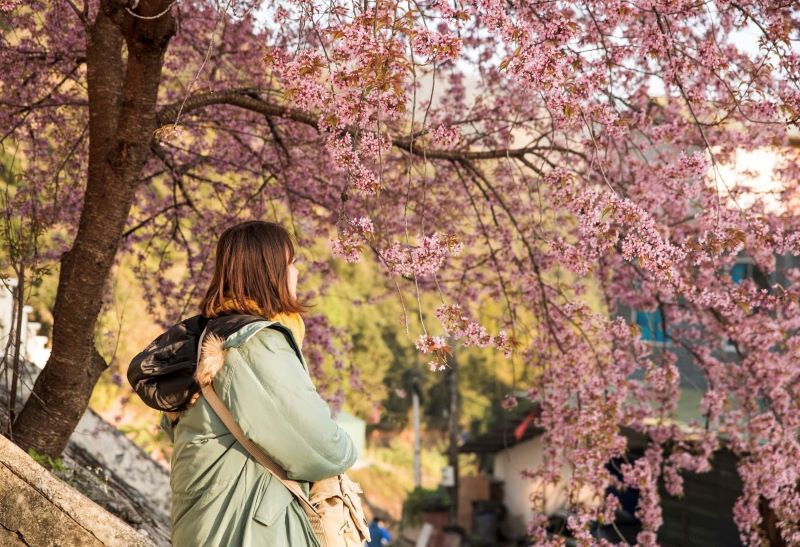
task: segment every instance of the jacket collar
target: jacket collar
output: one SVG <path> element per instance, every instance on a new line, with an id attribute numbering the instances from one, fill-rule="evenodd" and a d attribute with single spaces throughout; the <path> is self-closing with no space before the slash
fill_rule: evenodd
<path id="1" fill-rule="evenodd" d="M 210 328 L 202 342 L 202 350 L 194 376 L 195 380 L 199 386 L 203 387 L 210 384 L 225 362 L 225 350 L 231 347 L 236 347 L 240 346 L 262 329 L 269 327 L 281 331 L 287 338 L 291 347 L 296 353 L 304 369 L 308 372 L 307 366 L 291 329 L 277 321 L 266 320 L 262 319 L 248 323 L 231 334 L 223 338 Z"/>

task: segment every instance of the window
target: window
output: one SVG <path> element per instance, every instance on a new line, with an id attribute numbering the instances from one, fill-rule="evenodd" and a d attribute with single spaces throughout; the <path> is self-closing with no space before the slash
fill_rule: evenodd
<path id="1" fill-rule="evenodd" d="M 744 279 L 753 277 L 753 266 L 752 262 L 739 261 L 731 267 L 730 275 L 734 283 L 739 284 Z"/>
<path id="2" fill-rule="evenodd" d="M 752 280 L 758 288 L 770 290 L 770 281 L 763 271 L 756 266 L 752 258 L 747 256 L 738 256 L 735 264 L 730 268 L 729 273 L 732 280 L 735 284 L 740 284 L 743 280 L 748 279 Z"/>
<path id="3" fill-rule="evenodd" d="M 666 336 L 664 322 L 661 314 L 659 310 L 650 311 L 634 310 L 634 319 L 641 332 L 641 339 L 653 342 L 666 342 Z"/>

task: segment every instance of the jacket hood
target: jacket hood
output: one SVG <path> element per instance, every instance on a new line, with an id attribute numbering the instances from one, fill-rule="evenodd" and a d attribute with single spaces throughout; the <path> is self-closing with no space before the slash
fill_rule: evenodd
<path id="1" fill-rule="evenodd" d="M 210 370 L 196 379 L 198 341 L 203 329 L 208 327 L 204 347 L 221 349 L 220 341 L 225 339 L 246 325 L 258 321 L 265 321 L 264 317 L 241 314 L 227 314 L 210 319 L 197 315 L 184 320 L 172 326 L 156 338 L 141 352 L 133 358 L 128 368 L 127 377 L 132 388 L 149 407 L 166 412 L 178 412 L 187 408 L 201 389 L 197 379 L 208 378 Z M 208 365 L 220 367 L 218 350 L 216 355 L 212 352 L 204 356 L 204 362 L 208 360 Z"/>

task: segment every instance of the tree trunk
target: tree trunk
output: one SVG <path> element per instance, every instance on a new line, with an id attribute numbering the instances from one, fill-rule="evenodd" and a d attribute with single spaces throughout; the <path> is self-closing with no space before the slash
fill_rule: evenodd
<path id="1" fill-rule="evenodd" d="M 770 507 L 766 499 L 763 496 L 759 498 L 759 512 L 762 518 L 761 530 L 766 540 L 766 544 L 770 547 L 786 547 L 786 543 L 783 539 L 778 526 L 778 518 L 776 514 Z"/>
<path id="2" fill-rule="evenodd" d="M 58 289 L 54 311 L 53 348 L 48 362 L 36 381 L 30 396 L 13 426 L 14 441 L 24 449 L 31 448 L 55 458 L 63 451 L 72 432 L 86 409 L 95 384 L 107 365 L 94 347 L 94 333 L 116 252 L 128 218 L 138 180 L 147 157 L 155 120 L 156 102 L 164 56 L 170 39 L 175 31 L 174 20 L 169 12 L 153 20 L 138 19 L 125 12 L 123 0 L 104 0 L 87 35 L 87 72 L 89 103 L 89 156 L 86 191 L 78 229 L 72 248 L 62 256 Z M 142 16 L 152 16 L 162 12 L 168 4 L 168 0 L 141 0 L 136 11 Z M 127 64 L 122 59 L 123 40 L 127 47 Z"/>

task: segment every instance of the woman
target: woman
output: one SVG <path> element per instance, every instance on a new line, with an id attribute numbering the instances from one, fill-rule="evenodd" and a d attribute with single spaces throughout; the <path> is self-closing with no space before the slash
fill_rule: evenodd
<path id="1" fill-rule="evenodd" d="M 318 546 L 306 516 L 297 499 L 237 442 L 198 390 L 210 382 L 248 438 L 252 439 L 308 493 L 309 483 L 345 472 L 355 462 L 356 452 L 351 438 L 332 420 L 328 406 L 314 388 L 300 349 L 304 335 L 303 310 L 296 297 L 297 271 L 294 264 L 295 249 L 289 233 L 279 224 L 248 220 L 225 231 L 218 242 L 214 275 L 200 306 L 201 314 L 178 324 L 160 336 L 132 361 L 127 378 L 147 404 L 165 411 L 161 424 L 175 445 L 171 460 L 172 542 L 175 547 L 210 546 Z M 195 370 L 189 368 L 196 351 L 198 333 L 208 326 L 200 361 Z M 193 383 L 186 376 L 192 370 Z"/>

